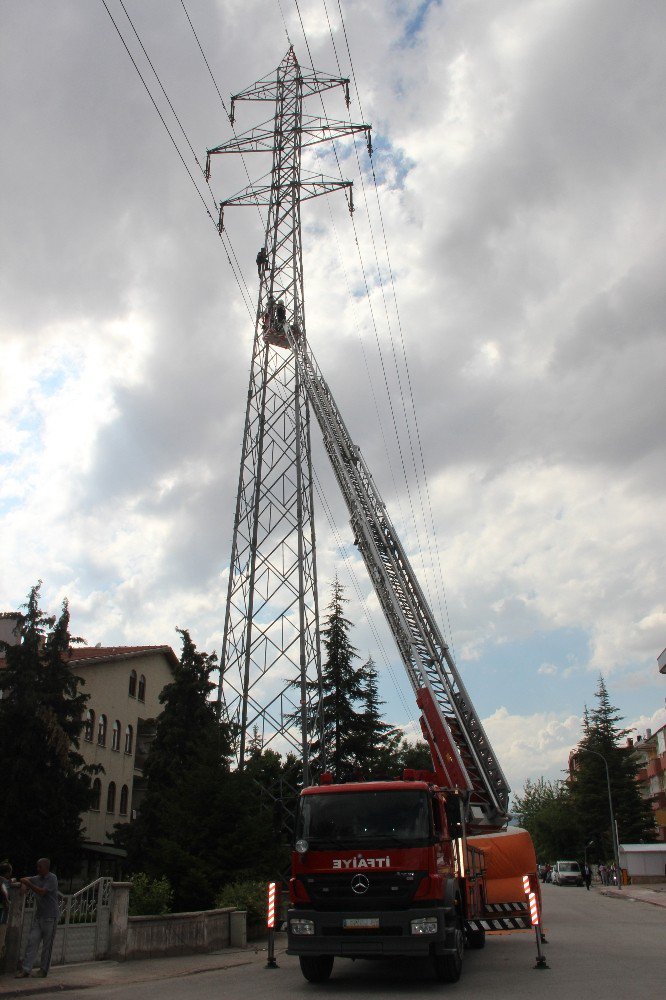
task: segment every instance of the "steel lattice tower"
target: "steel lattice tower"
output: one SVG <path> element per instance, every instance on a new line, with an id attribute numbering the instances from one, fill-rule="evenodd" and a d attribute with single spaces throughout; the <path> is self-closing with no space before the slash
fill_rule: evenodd
<path id="1" fill-rule="evenodd" d="M 206 173 L 208 178 L 212 154 L 272 152 L 271 172 L 220 204 L 220 231 L 224 223 L 224 208 L 234 205 L 269 207 L 262 255 L 258 258 L 259 290 L 241 458 L 220 669 L 219 703 L 222 714 L 238 729 L 237 764 L 242 770 L 255 726 L 265 747 L 275 742 L 277 749 L 293 749 L 303 762 L 303 783 L 308 785 L 313 721 L 319 714 L 321 672 L 309 404 L 286 337 L 287 326 L 295 338 L 306 338 L 300 218 L 301 201 L 345 188 L 352 211 L 351 182 L 327 178 L 301 168 L 302 148 L 360 132 L 370 133 L 367 126 L 304 115 L 303 99 L 342 86 L 349 107 L 349 81 L 301 67 L 291 47 L 275 72 L 232 97 L 230 119 L 233 126 L 235 103 L 246 100 L 274 102 L 274 118 L 208 151 Z"/>

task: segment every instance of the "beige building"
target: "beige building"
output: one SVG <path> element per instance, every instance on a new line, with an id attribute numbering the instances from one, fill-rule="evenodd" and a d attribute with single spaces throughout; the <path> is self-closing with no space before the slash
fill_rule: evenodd
<path id="1" fill-rule="evenodd" d="M 115 824 L 130 821 L 135 814 L 142 793 L 143 769 L 146 754 L 155 732 L 155 722 L 162 708 L 158 698 L 164 687 L 173 680 L 173 673 L 179 661 L 171 647 L 166 646 L 73 647 L 70 661 L 73 672 L 84 681 L 83 692 L 89 696 L 80 749 L 87 764 L 100 764 L 104 771 L 94 778 L 95 797 L 91 809 L 82 815 L 87 862 L 82 876 L 93 878 L 100 874 L 115 874 L 123 852 L 112 846 L 111 837 Z M 0 614 L 0 638 L 9 643 L 15 643 L 14 628 L 18 620 L 16 613 Z"/>
<path id="2" fill-rule="evenodd" d="M 102 764 L 104 771 L 93 780 L 95 796 L 92 808 L 83 815 L 87 853 L 91 856 L 87 874 L 91 876 L 110 870 L 105 858 L 110 860 L 119 853 L 110 843 L 115 823 L 128 822 L 134 816 L 141 795 L 145 757 L 155 731 L 155 722 L 161 711 L 159 696 L 165 686 L 171 682 L 178 659 L 170 646 L 114 647 L 76 648 L 72 650 L 71 664 L 73 671 L 84 680 L 83 690 L 89 697 L 80 748 L 87 764 Z"/>

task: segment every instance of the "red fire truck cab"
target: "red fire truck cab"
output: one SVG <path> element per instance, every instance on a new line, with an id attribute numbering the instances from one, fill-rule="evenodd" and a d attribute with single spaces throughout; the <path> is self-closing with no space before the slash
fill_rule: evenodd
<path id="1" fill-rule="evenodd" d="M 300 795 L 290 886 L 291 907 L 288 913 L 288 954 L 298 955 L 304 977 L 314 983 L 328 979 L 335 957 L 372 958 L 404 955 L 430 957 L 437 979 L 454 983 L 461 975 L 464 946 L 483 947 L 485 932 L 466 923 L 483 913 L 484 899 L 483 853 L 465 843 L 462 798 L 418 777 L 419 772 L 404 772 L 408 780 L 333 784 L 329 775 L 322 776 L 322 785 L 305 788 Z"/>

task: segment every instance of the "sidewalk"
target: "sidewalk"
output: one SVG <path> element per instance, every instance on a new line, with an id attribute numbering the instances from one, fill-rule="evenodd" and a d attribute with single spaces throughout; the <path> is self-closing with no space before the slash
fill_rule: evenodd
<path id="1" fill-rule="evenodd" d="M 229 948 L 214 953 L 139 960 L 122 962 L 114 961 L 101 961 L 81 963 L 52 967 L 46 979 L 36 978 L 16 979 L 11 973 L 0 974 L 0 997 L 4 998 L 85 989 L 102 986 L 128 986 L 146 982 L 190 976 L 215 971 L 220 971 L 254 963 L 265 965 L 267 959 L 266 942 L 258 942 L 243 949 Z"/>
<path id="2" fill-rule="evenodd" d="M 601 894 L 609 897 L 627 899 L 643 902 L 666 908 L 666 884 L 657 884 L 653 885 L 632 885 L 624 886 L 620 889 L 612 886 L 605 887 L 601 886 L 596 887 Z"/>

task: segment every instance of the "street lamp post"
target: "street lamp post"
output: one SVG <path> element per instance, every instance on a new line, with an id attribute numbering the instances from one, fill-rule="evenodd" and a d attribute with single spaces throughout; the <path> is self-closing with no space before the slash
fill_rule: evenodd
<path id="1" fill-rule="evenodd" d="M 585 845 L 584 850 L 584 861 L 586 867 L 587 865 L 587 852 L 589 848 L 589 847 L 594 845 L 594 840 L 591 840 Z"/>
<path id="2" fill-rule="evenodd" d="M 608 796 L 612 838 L 618 889 L 621 889 L 621 874 L 619 858 L 619 845 L 617 835 L 617 831 L 612 801 L 611 788 L 608 764 L 606 757 L 597 751 L 584 747 L 579 746 L 577 751 L 590 753 L 600 758 L 604 763 L 606 774 Z"/>

